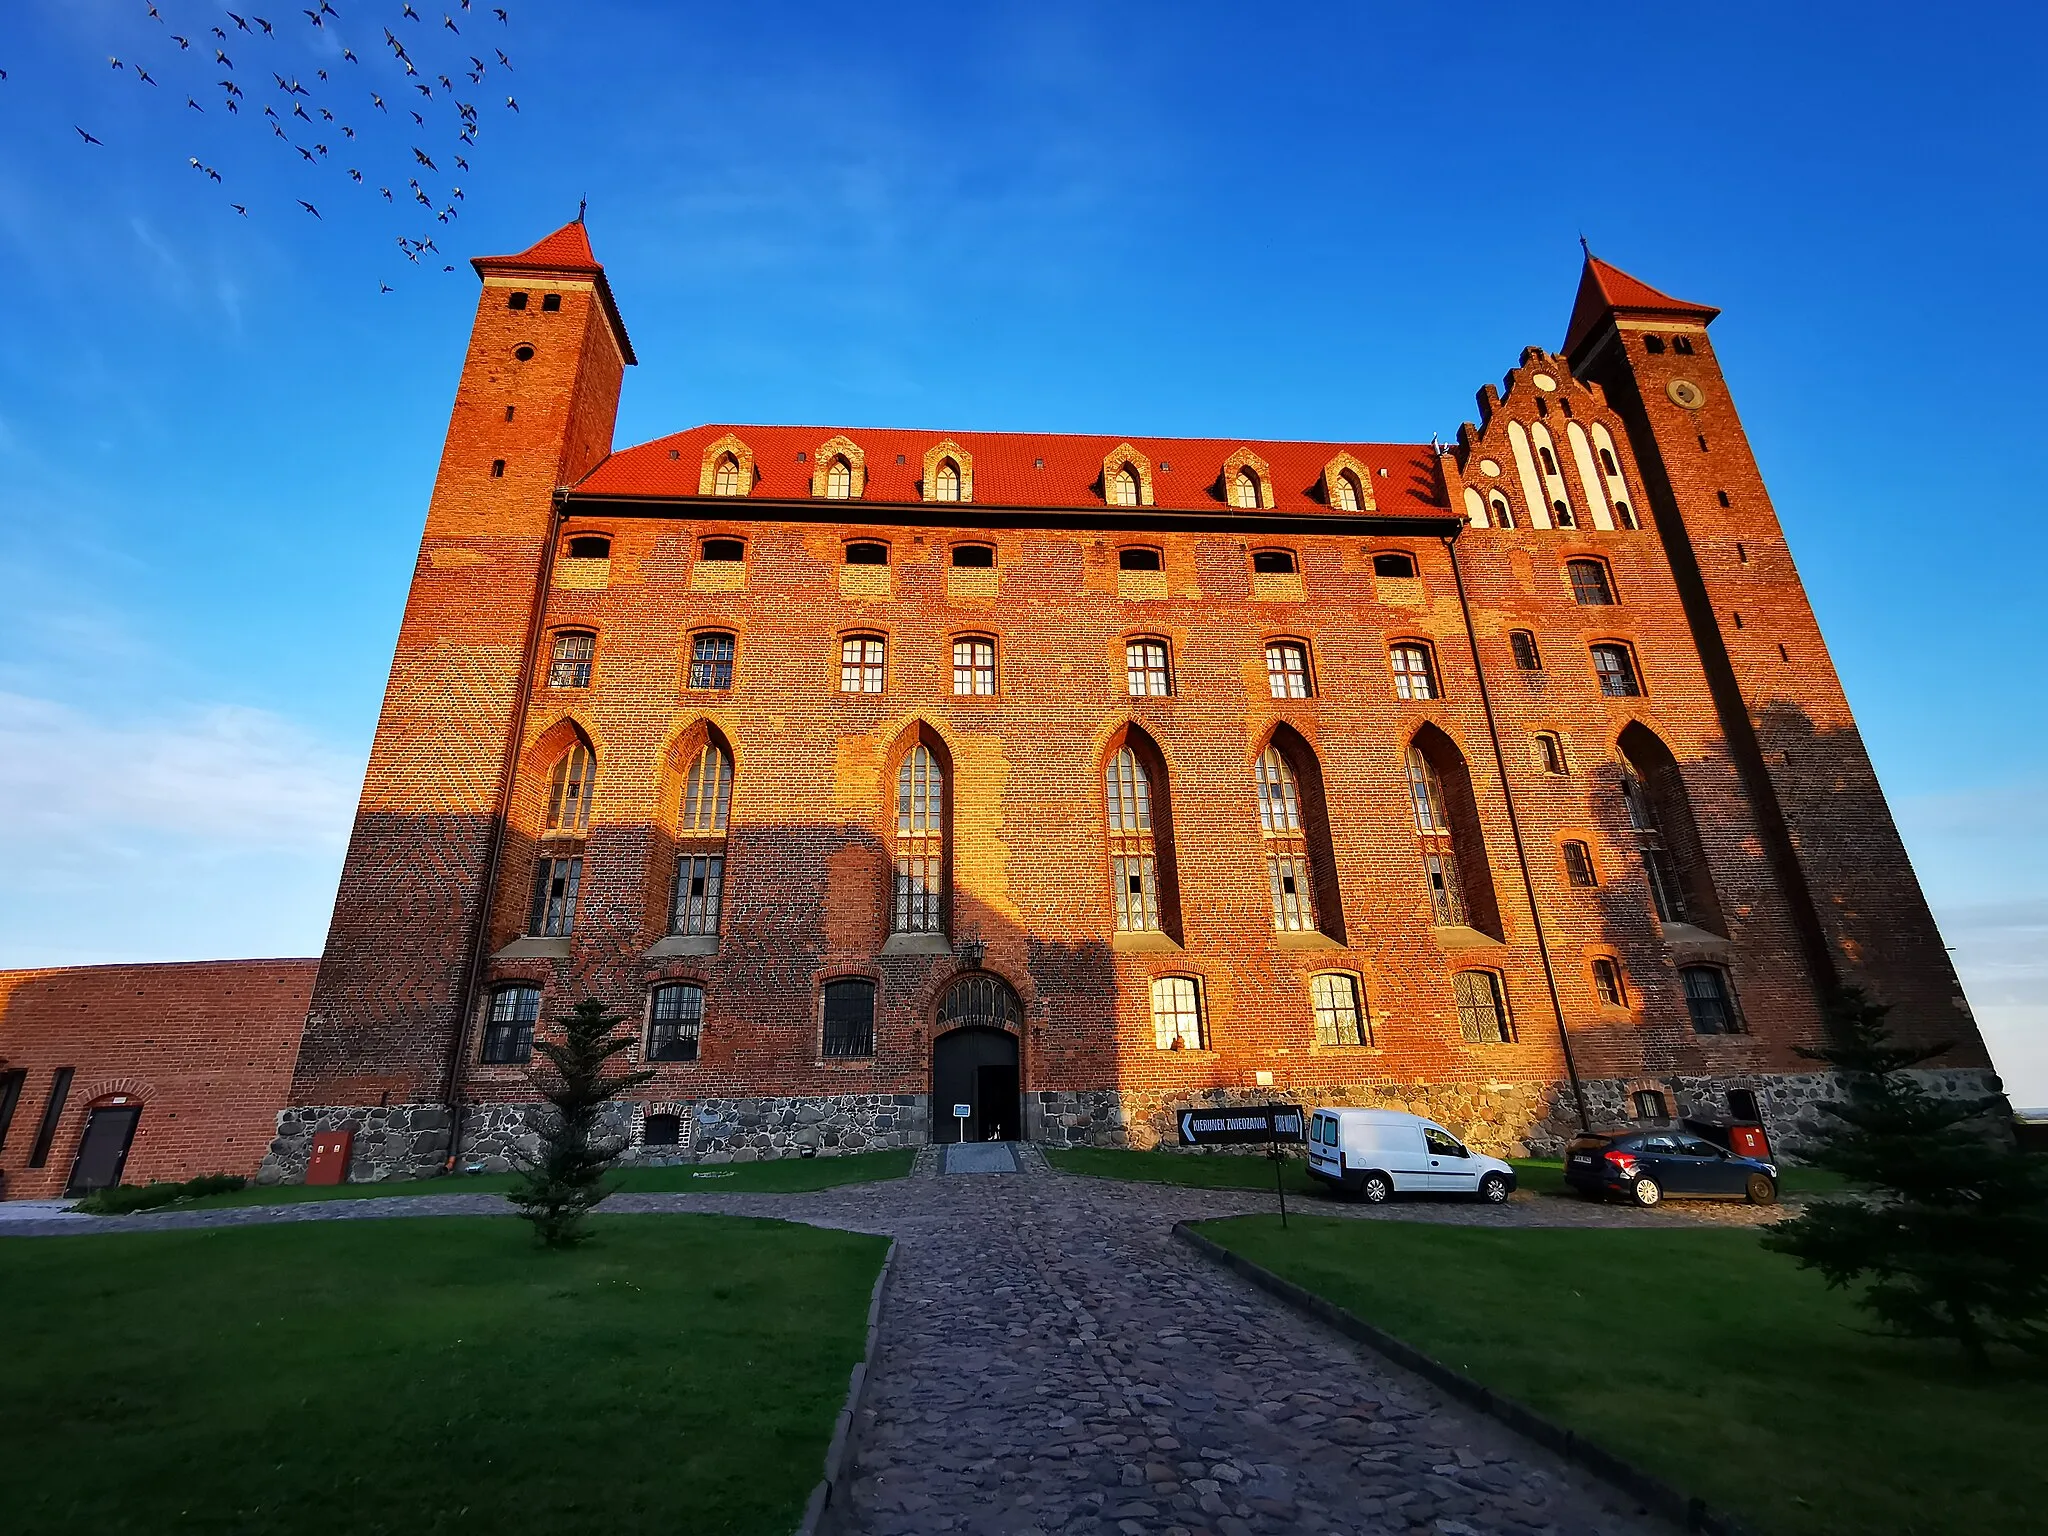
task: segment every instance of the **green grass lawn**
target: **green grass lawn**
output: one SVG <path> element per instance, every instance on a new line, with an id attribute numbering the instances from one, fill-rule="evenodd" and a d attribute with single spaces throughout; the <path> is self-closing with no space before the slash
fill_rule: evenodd
<path id="1" fill-rule="evenodd" d="M 1988 1381 L 1970 1379 L 1954 1350 L 1870 1336 L 1851 1301 L 1739 1230 L 1497 1229 L 1299 1217 L 1285 1233 L 1269 1215 L 1202 1223 L 1203 1233 L 1776 1536 L 2032 1536 L 2048 1513 L 2048 1370 L 2008 1359 Z"/>
<path id="2" fill-rule="evenodd" d="M 1509 1159 L 1518 1172 L 1518 1187 L 1540 1194 L 1567 1196 L 1572 1194 L 1564 1183 L 1562 1159 Z M 1780 1193 L 1787 1196 L 1806 1196 L 1833 1193 L 1846 1187 L 1840 1176 L 1824 1169 L 1801 1167 L 1788 1167 L 1781 1164 L 1779 1175 Z"/>
<path id="3" fill-rule="evenodd" d="M 1098 1148 L 1047 1149 L 1046 1156 L 1057 1171 L 1094 1177 L 1218 1189 L 1258 1189 L 1270 1192 L 1276 1187 L 1273 1162 L 1263 1155 L 1196 1153 Z M 1304 1158 L 1288 1157 L 1284 1171 L 1287 1193 L 1309 1199 L 1329 1198 L 1325 1187 L 1308 1178 Z"/>
<path id="4" fill-rule="evenodd" d="M 715 1193 L 804 1192 L 846 1184 L 904 1177 L 911 1170 L 914 1148 L 808 1159 L 792 1158 L 758 1163 L 624 1168 L 610 1176 L 620 1192 L 682 1192 Z M 186 1200 L 161 1209 L 191 1210 L 303 1201 L 433 1194 L 504 1193 L 514 1186 L 514 1174 L 456 1175 L 441 1178 L 330 1186 L 254 1186 L 241 1191 Z"/>
<path id="5" fill-rule="evenodd" d="M 537 1250 L 525 1223 L 497 1217 L 322 1223 L 0 1241 L 0 1486 L 9 1536 L 64 1532 L 419 1533 L 597 1530 L 786 1535 L 798 1522 L 863 1343 L 866 1307 L 887 1240 L 776 1222 L 680 1215 L 596 1218 L 596 1240 L 568 1254 Z"/>

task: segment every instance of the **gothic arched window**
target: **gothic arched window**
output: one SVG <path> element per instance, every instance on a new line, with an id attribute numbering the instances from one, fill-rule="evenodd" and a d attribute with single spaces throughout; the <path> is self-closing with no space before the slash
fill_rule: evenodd
<path id="1" fill-rule="evenodd" d="M 1313 931 L 1317 926 L 1309 855 L 1300 790 L 1294 771 L 1276 745 L 1268 747 L 1256 762 L 1255 773 L 1262 833 L 1265 843 L 1274 929 L 1285 932 Z"/>
<path id="2" fill-rule="evenodd" d="M 900 933 L 940 933 L 944 926 L 945 859 L 945 776 L 943 767 L 929 746 L 919 741 L 905 757 L 898 769 L 894 826 L 894 891 L 892 931 Z"/>
<path id="3" fill-rule="evenodd" d="M 669 932 L 680 935 L 711 936 L 719 933 L 733 768 L 731 758 L 719 743 L 707 739 L 687 771 L 677 827 L 678 853 Z"/>
<path id="4" fill-rule="evenodd" d="M 852 470 L 844 457 L 835 457 L 827 469 L 826 478 L 826 496 L 831 499 L 849 499 L 852 494 Z"/>

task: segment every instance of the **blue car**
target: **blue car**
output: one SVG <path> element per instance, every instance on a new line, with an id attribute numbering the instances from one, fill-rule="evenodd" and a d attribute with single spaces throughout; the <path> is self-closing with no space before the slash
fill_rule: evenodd
<path id="1" fill-rule="evenodd" d="M 1654 1207 L 1665 1198 L 1731 1198 L 1765 1206 L 1777 1200 L 1778 1170 L 1774 1164 L 1731 1151 L 1683 1130 L 1643 1128 L 1581 1134 L 1566 1147 L 1565 1180 L 1570 1187 L 1587 1197 L 1625 1196 L 1641 1207 Z"/>

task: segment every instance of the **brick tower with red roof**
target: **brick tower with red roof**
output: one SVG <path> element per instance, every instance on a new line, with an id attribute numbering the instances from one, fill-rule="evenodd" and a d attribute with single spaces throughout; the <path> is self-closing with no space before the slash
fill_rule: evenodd
<path id="1" fill-rule="evenodd" d="M 1868 981 L 1913 1029 L 1959 1041 L 1935 1077 L 1962 1092 L 1996 1087 L 1865 759 L 1705 337 L 1712 316 L 1590 260 L 1564 354 L 1528 348 L 1450 447 L 710 424 L 610 451 L 628 339 L 580 221 L 518 255 L 477 261 L 483 287 L 329 939 L 267 1176 L 299 1178 L 315 1132 L 353 1127 L 356 1178 L 505 1164 L 529 1136 L 533 1040 L 584 997 L 614 1005 L 654 1077 L 617 1119 L 636 1159 L 755 1159 L 984 1137 L 1145 1146 L 1174 1138 L 1178 1109 L 1269 1100 L 1399 1106 L 1429 1114 L 1485 1149 L 1554 1148 L 1580 1124 L 1696 1112 L 1761 1117 L 1794 1148 L 1828 1089 L 1802 1059 L 1837 974 Z"/>

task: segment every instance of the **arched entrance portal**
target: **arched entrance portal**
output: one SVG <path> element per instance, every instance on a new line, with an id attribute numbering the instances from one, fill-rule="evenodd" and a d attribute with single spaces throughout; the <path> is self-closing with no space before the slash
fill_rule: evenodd
<path id="1" fill-rule="evenodd" d="M 934 1141 L 981 1141 L 1022 1139 L 1020 1050 L 1022 1009 L 1014 991 L 999 978 L 984 972 L 959 977 L 948 989 L 939 1006 L 932 1064 L 932 1121 Z M 953 1111 L 961 1104 L 970 1110 L 964 1122 Z"/>

